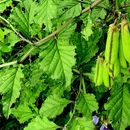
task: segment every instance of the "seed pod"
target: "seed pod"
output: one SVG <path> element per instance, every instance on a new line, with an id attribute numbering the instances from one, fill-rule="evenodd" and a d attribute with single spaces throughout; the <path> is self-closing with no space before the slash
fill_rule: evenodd
<path id="1" fill-rule="evenodd" d="M 120 41 L 119 50 L 119 58 L 120 66 L 123 68 L 127 68 L 127 63 L 125 58 L 124 55 L 122 43 L 122 37 L 120 37 Z"/>
<path id="2" fill-rule="evenodd" d="M 105 53 L 105 58 L 106 62 L 111 63 L 109 64 L 114 64 L 115 61 L 118 57 L 119 43 L 119 29 L 113 24 L 112 23 L 109 27 L 107 39 Z"/>
<path id="3" fill-rule="evenodd" d="M 108 74 L 109 69 L 106 63 L 104 61 L 103 66 L 103 82 L 106 87 L 109 87 L 110 85 L 110 79 L 109 72 Z"/>
<path id="4" fill-rule="evenodd" d="M 123 48 L 124 56 L 127 62 L 130 64 L 130 51 L 129 53 L 130 47 L 130 34 L 128 24 L 126 20 L 123 20 L 121 23 L 121 30 L 122 44 Z"/>
<path id="5" fill-rule="evenodd" d="M 117 59 L 114 64 L 114 78 L 118 76 L 120 72 L 120 64 L 118 59 Z"/>
<path id="6" fill-rule="evenodd" d="M 103 74 L 103 60 L 99 55 L 96 63 L 95 75 L 95 79 L 94 77 L 95 84 L 96 86 L 100 86 L 101 85 L 103 81 L 103 76 L 102 78 Z"/>

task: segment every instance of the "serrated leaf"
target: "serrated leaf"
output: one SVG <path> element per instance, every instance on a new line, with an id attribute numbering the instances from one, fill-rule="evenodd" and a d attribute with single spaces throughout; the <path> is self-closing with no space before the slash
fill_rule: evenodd
<path id="1" fill-rule="evenodd" d="M 3 31 L 1 28 L 0 33 L 1 33 L 0 36 L 1 34 L 0 38 L 1 36 L 0 41 L 0 50 L 3 52 L 8 52 L 12 51 L 12 49 L 16 43 L 20 41 L 19 37 L 12 31 L 6 28 L 3 28 Z"/>
<path id="2" fill-rule="evenodd" d="M 91 14 L 91 17 L 93 21 L 93 22 L 97 22 L 95 21 L 99 18 L 104 19 L 107 14 L 106 10 L 102 8 L 97 8 L 93 9 L 93 10 Z"/>
<path id="3" fill-rule="evenodd" d="M 75 53 L 75 46 L 69 45 L 67 41 L 52 41 L 40 55 L 41 62 L 40 63 L 41 69 L 45 72 L 46 72 L 51 75 L 52 78 L 55 79 L 62 79 L 60 80 L 65 81 L 67 87 L 71 84 L 72 72 L 71 68 L 75 65 L 75 57 L 74 59 Z"/>
<path id="4" fill-rule="evenodd" d="M 62 98 L 56 95 L 51 95 L 48 97 L 47 98 L 42 105 L 41 109 L 40 110 L 40 116 L 46 117 L 53 118 L 62 113 L 65 106 L 66 107 L 70 102 L 70 101 L 64 98 Z"/>
<path id="5" fill-rule="evenodd" d="M 24 130 L 56 130 L 58 127 L 56 124 L 49 120 L 45 117 L 41 118 L 37 116 L 37 117 L 30 122 L 27 127 L 24 128 Z"/>
<path id="6" fill-rule="evenodd" d="M 64 88 L 63 85 L 59 83 L 59 84 L 56 85 L 51 87 L 48 92 L 47 95 L 56 95 L 60 97 L 63 96 L 65 90 L 65 86 Z"/>
<path id="7" fill-rule="evenodd" d="M 83 117 L 81 118 L 76 118 L 71 122 L 71 126 L 68 126 L 67 130 L 94 130 L 94 126 L 95 127 L 92 121 L 92 119 L 87 118 Z"/>
<path id="8" fill-rule="evenodd" d="M 80 97 L 78 98 L 77 103 L 76 109 L 80 112 L 84 114 L 83 115 L 87 117 L 91 117 L 93 111 L 97 111 L 98 109 L 98 104 L 96 100 L 94 95 L 92 94 L 81 93 Z"/>
<path id="9" fill-rule="evenodd" d="M 59 34 L 58 37 L 59 40 L 65 40 L 66 41 L 72 37 L 72 34 L 74 34 L 76 28 L 76 24 L 73 24 L 67 27 L 66 28 L 66 29 L 62 31 L 63 32 Z"/>
<path id="10" fill-rule="evenodd" d="M 93 35 L 90 36 L 88 41 L 86 41 L 83 37 L 82 39 L 82 35 L 78 33 L 75 33 L 72 38 L 71 40 L 73 41 L 71 41 L 75 46 L 76 44 L 77 60 L 78 64 L 80 65 L 84 63 L 88 63 L 91 59 L 91 58 L 95 56 L 98 51 L 98 47 L 97 44 L 100 39 L 101 35 L 101 29 L 96 29 L 98 30 L 94 30 Z"/>
<path id="11" fill-rule="evenodd" d="M 77 4 L 73 5 L 69 8 L 67 10 L 63 15 L 62 17 L 65 19 L 72 18 L 73 18 L 80 15 L 81 11 L 81 4 L 79 3 L 75 3 Z"/>
<path id="12" fill-rule="evenodd" d="M 47 32 L 48 31 L 51 31 L 52 27 L 52 19 L 56 17 L 57 15 L 57 7 L 53 0 L 43 0 L 40 4 L 37 9 L 37 12 L 36 19 L 41 26 L 43 23 L 44 23 L 46 27 Z"/>
<path id="13" fill-rule="evenodd" d="M 31 34 L 32 30 L 31 25 L 32 24 L 34 20 L 35 10 L 37 6 L 35 2 L 31 0 L 25 0 L 20 7 L 23 8 L 21 7 L 25 8 L 25 11 L 22 11 L 20 8 L 16 7 L 13 9 L 13 12 L 10 17 L 12 21 L 19 30 L 20 31 L 21 31 L 24 36 L 28 38 L 32 37 L 31 36 Z"/>
<path id="14" fill-rule="evenodd" d="M 21 88 L 20 81 L 21 78 L 23 78 L 23 74 L 20 66 L 17 68 L 12 68 L 8 70 L 7 70 L 4 72 L 1 71 L 0 74 L 0 93 L 4 96 L 2 97 L 3 107 L 4 115 L 8 118 L 11 112 L 11 107 L 14 102 L 15 104 L 16 99 L 19 97 Z"/>
<path id="15" fill-rule="evenodd" d="M 92 28 L 93 24 L 91 19 L 89 14 L 87 18 L 87 23 L 84 24 L 86 24 L 84 28 L 81 33 L 82 33 L 84 40 L 85 38 L 88 42 L 89 37 L 93 34 Z"/>
<path id="16" fill-rule="evenodd" d="M 13 114 L 17 119 L 17 121 L 18 119 L 20 123 L 25 123 L 23 122 L 27 121 L 32 118 L 36 116 L 36 115 L 37 114 L 32 111 L 31 110 L 27 104 L 21 104 L 16 108 L 11 109 L 11 114 Z"/>
<path id="17" fill-rule="evenodd" d="M 105 105 L 105 108 L 108 112 L 108 117 L 110 121 L 111 119 L 112 123 L 112 124 L 114 128 L 114 130 L 125 130 L 125 129 L 129 124 L 130 126 L 130 110 L 129 112 L 130 108 L 130 94 L 127 88 L 127 86 L 120 86 L 122 85 L 118 86 L 120 85 L 117 86 L 113 88 L 114 90 L 111 95 L 110 99 L 108 101 Z"/>
<path id="18" fill-rule="evenodd" d="M 40 93 L 46 89 L 47 87 L 47 86 L 44 82 L 45 78 L 43 77 L 42 79 L 42 74 L 43 74 L 41 70 L 40 71 L 39 66 L 37 62 L 35 62 L 30 65 L 32 66 L 28 66 L 24 67 L 25 72 L 24 72 L 26 77 L 29 76 L 29 80 L 28 77 L 24 84 L 21 91 L 20 101 L 25 103 L 29 105 L 30 106 L 34 105 L 32 104 L 37 104 L 37 100 L 40 95 Z M 27 74 L 29 73 L 30 75 Z"/>

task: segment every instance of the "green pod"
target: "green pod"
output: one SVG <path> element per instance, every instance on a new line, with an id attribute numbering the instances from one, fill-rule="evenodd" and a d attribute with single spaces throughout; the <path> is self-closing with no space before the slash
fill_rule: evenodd
<path id="1" fill-rule="evenodd" d="M 113 80 L 114 78 L 114 64 L 110 64 L 109 62 L 108 67 L 108 71 L 109 75 Z"/>
<path id="2" fill-rule="evenodd" d="M 113 64 L 114 64 L 117 59 L 118 59 L 119 47 L 119 30 L 115 25 L 113 29 L 113 34 L 111 46 L 111 52 L 110 63 Z"/>
<path id="3" fill-rule="evenodd" d="M 118 59 L 117 59 L 114 64 L 114 78 L 115 78 L 119 75 L 120 71 L 120 64 Z"/>
<path id="4" fill-rule="evenodd" d="M 96 64 L 95 71 L 94 80 L 95 84 L 97 81 L 99 68 L 99 64 L 97 59 Z"/>
<path id="5" fill-rule="evenodd" d="M 105 61 L 108 62 L 109 62 L 110 52 L 111 45 L 111 41 L 113 33 L 113 28 L 114 24 L 110 24 L 112 25 L 109 25 L 109 29 L 108 30 L 106 43 L 105 54 Z"/>
<path id="6" fill-rule="evenodd" d="M 109 27 L 107 38 L 106 46 L 105 53 L 105 61 L 109 63 L 114 64 L 115 61 L 118 57 L 119 43 L 119 29 L 113 24 L 112 23 Z"/>
<path id="7" fill-rule="evenodd" d="M 122 44 L 124 55 L 125 58 L 128 63 L 130 64 L 130 51 L 129 53 L 130 47 L 130 34 L 128 24 L 126 20 L 123 20 L 121 24 L 121 34 L 122 40 Z"/>
<path id="8" fill-rule="evenodd" d="M 103 69 L 103 59 L 100 57 L 98 57 L 96 64 L 95 75 L 95 79 L 94 77 L 95 84 L 96 86 L 100 86 L 101 85 L 103 81 L 103 76 L 102 78 L 103 73 L 102 75 Z"/>
<path id="9" fill-rule="evenodd" d="M 120 66 L 123 68 L 127 68 L 127 63 L 125 58 L 124 55 L 122 43 L 122 37 L 120 37 L 120 41 L 119 50 L 119 58 Z"/>
<path id="10" fill-rule="evenodd" d="M 114 84 L 114 81 L 111 77 L 110 80 L 110 88 L 109 86 L 110 90 Z"/>
<path id="11" fill-rule="evenodd" d="M 109 71 L 108 65 L 104 62 L 103 65 L 103 80 L 104 86 L 109 87 L 110 87 L 110 79 L 108 71 Z"/>

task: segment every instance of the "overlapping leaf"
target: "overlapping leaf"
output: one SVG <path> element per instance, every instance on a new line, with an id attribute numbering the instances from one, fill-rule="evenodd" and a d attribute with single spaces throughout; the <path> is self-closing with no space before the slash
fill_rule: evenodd
<path id="1" fill-rule="evenodd" d="M 70 127 L 69 124 L 67 130 L 94 130 L 94 125 L 92 121 L 92 119 L 87 118 L 83 117 L 81 118 L 77 117 L 79 118 L 75 118 L 72 122 Z"/>
<path id="2" fill-rule="evenodd" d="M 40 4 L 37 9 L 37 12 L 36 19 L 38 22 L 38 23 L 42 25 L 44 23 L 46 27 L 47 30 L 50 31 L 51 31 L 52 27 L 52 19 L 56 17 L 57 15 L 57 7 L 54 1 L 52 0 L 42 0 L 44 1 L 40 2 Z"/>
<path id="3" fill-rule="evenodd" d="M 92 28 L 93 24 L 91 19 L 89 14 L 87 18 L 87 24 L 85 21 L 85 26 L 83 30 L 82 29 L 82 34 L 85 40 L 86 38 L 87 42 L 89 38 L 93 33 Z"/>
<path id="4" fill-rule="evenodd" d="M 82 35 L 78 33 L 75 33 L 72 38 L 72 41 L 71 42 L 76 45 L 77 49 L 76 48 L 77 56 L 77 60 L 78 64 L 86 63 L 90 61 L 92 57 L 94 57 L 96 54 L 98 50 L 98 48 L 97 44 L 100 39 L 101 35 L 101 30 L 99 29 L 95 30 L 94 29 L 93 35 L 90 36 L 88 41 L 86 41 L 83 37 L 82 39 Z"/>
<path id="5" fill-rule="evenodd" d="M 42 76 L 43 73 L 42 72 L 39 68 L 39 66 L 37 62 L 33 64 L 32 63 L 30 68 L 30 66 L 26 66 L 25 72 L 25 76 L 27 80 L 25 80 L 25 82 L 22 88 L 21 92 L 20 101 L 26 103 L 24 104 L 28 104 L 30 106 L 34 105 L 41 92 L 45 90 L 47 86 L 44 82 L 45 79 Z M 29 73 L 30 75 L 27 74 Z"/>
<path id="6" fill-rule="evenodd" d="M 91 117 L 91 115 L 93 111 L 97 111 L 98 109 L 98 103 L 97 103 L 94 95 L 92 94 L 90 94 L 82 93 L 79 98 L 77 102 L 77 104 L 76 109 L 80 111 L 79 112 L 83 113 L 83 115 L 87 117 Z"/>
<path id="7" fill-rule="evenodd" d="M 100 18 L 100 19 L 104 19 L 107 13 L 105 9 L 101 8 L 96 8 L 98 9 L 94 9 L 91 14 L 91 17 L 94 22 L 96 22 L 96 20 Z"/>
<path id="8" fill-rule="evenodd" d="M 49 120 L 45 117 L 41 118 L 38 116 L 30 122 L 28 126 L 23 129 L 26 130 L 56 130 L 58 127 L 56 124 Z"/>
<path id="9" fill-rule="evenodd" d="M 105 105 L 105 108 L 108 112 L 108 117 L 110 121 L 111 119 L 112 123 L 112 124 L 114 128 L 114 130 L 125 130 L 125 128 L 129 125 L 130 125 L 130 99 L 129 101 L 130 97 L 130 94 L 127 87 L 129 86 L 116 86 L 115 88 L 114 86 L 114 91 L 113 91 L 111 96 L 109 100 Z"/>
<path id="10" fill-rule="evenodd" d="M 11 112 L 11 107 L 14 102 L 15 104 L 16 99 L 19 97 L 21 88 L 20 81 L 21 78 L 23 78 L 23 76 L 20 66 L 17 68 L 12 68 L 8 70 L 7 70 L 4 72 L 1 71 L 0 74 L 0 93 L 4 96 L 2 97 L 3 107 L 4 114 L 6 117 L 10 117 L 9 116 Z"/>
<path id="11" fill-rule="evenodd" d="M 76 65 L 75 64 L 75 57 L 74 59 L 75 53 L 75 46 L 70 45 L 69 46 L 68 41 L 61 41 L 55 42 L 57 41 L 52 41 L 40 55 L 41 62 L 40 63 L 41 69 L 45 72 L 46 72 L 51 75 L 52 78 L 55 79 L 62 79 L 60 80 L 65 81 L 67 87 L 68 86 L 71 84 L 72 72 L 72 66 Z"/>
<path id="12" fill-rule="evenodd" d="M 1 0 L 0 3 L 0 13 L 2 13 L 7 7 L 12 5 L 12 0 Z"/>
<path id="13" fill-rule="evenodd" d="M 11 112 L 17 119 L 17 121 L 18 119 L 20 123 L 25 123 L 23 122 L 27 121 L 32 118 L 36 116 L 37 114 L 33 112 L 35 111 L 31 111 L 31 110 L 27 104 L 20 104 L 17 108 L 13 108 L 11 111 Z"/>
<path id="14" fill-rule="evenodd" d="M 40 115 L 44 117 L 54 118 L 55 117 L 61 113 L 62 113 L 65 106 L 67 106 L 68 103 L 70 103 L 70 101 L 64 98 L 62 98 L 56 95 L 50 95 L 43 103 L 41 108 L 40 111 Z"/>
<path id="15" fill-rule="evenodd" d="M 13 14 L 12 12 L 10 19 L 11 17 L 12 23 L 13 21 L 16 27 L 17 25 L 17 27 L 22 33 L 25 37 L 29 38 L 31 37 L 31 33 L 32 31 L 31 25 L 34 21 L 35 10 L 37 6 L 37 4 L 31 0 L 25 0 L 21 6 L 20 4 L 20 7 L 25 9 L 23 12 L 20 8 L 16 7 L 15 8 L 13 11 Z"/>
<path id="16" fill-rule="evenodd" d="M 21 41 L 20 40 L 16 34 L 15 35 L 13 31 L 12 33 L 12 31 L 5 28 L 4 27 L 4 31 L 0 30 L 1 35 L 0 42 L 0 51 L 4 52 L 2 53 L 8 52 L 10 52 L 14 49 L 13 48 L 17 42 Z"/>
<path id="17" fill-rule="evenodd" d="M 80 15 L 81 11 L 81 4 L 77 2 L 77 3 L 68 8 L 67 10 L 62 16 L 64 19 L 73 18 Z"/>

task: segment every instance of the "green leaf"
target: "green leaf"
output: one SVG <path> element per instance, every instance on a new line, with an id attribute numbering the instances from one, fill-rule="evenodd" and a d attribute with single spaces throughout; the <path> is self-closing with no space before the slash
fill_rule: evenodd
<path id="1" fill-rule="evenodd" d="M 129 112 L 130 108 L 130 94 L 126 85 L 122 86 L 123 85 L 116 85 L 118 86 L 114 86 L 111 96 L 107 103 L 105 104 L 105 108 L 108 112 L 108 117 L 110 121 L 111 119 L 112 123 L 112 124 L 114 128 L 114 130 L 125 130 L 125 129 L 129 124 L 130 126 L 130 110 Z"/>
<path id="2" fill-rule="evenodd" d="M 18 119 L 20 123 L 25 123 L 23 122 L 27 121 L 32 118 L 36 116 L 36 115 L 37 114 L 32 111 L 31 110 L 27 104 L 21 104 L 16 108 L 12 108 L 11 110 L 11 114 L 13 114 L 17 119 L 17 121 Z"/>
<path id="3" fill-rule="evenodd" d="M 76 28 L 76 24 L 73 24 L 67 27 L 66 28 L 66 29 L 62 31 L 63 32 L 59 34 L 58 37 L 59 40 L 65 40 L 66 41 L 71 38 L 74 33 Z"/>
<path id="4" fill-rule="evenodd" d="M 66 12 L 62 15 L 62 18 L 66 19 L 71 18 L 73 18 L 80 15 L 81 11 L 81 4 L 77 2 L 76 4 L 71 6 L 71 7 L 66 10 L 68 11 L 64 11 Z"/>
<path id="5" fill-rule="evenodd" d="M 0 42 L 4 41 L 4 32 L 1 28 L 0 31 Z"/>
<path id="6" fill-rule="evenodd" d="M 11 112 L 11 107 L 14 102 L 15 104 L 16 99 L 20 96 L 21 85 L 20 84 L 20 79 L 24 77 L 23 76 L 22 71 L 20 66 L 17 68 L 12 68 L 8 70 L 4 71 L 6 72 L 2 71 L 0 73 L 0 93 L 4 96 L 2 97 L 3 107 L 4 115 L 8 118 Z"/>
<path id="7" fill-rule="evenodd" d="M 72 72 L 71 68 L 75 65 L 75 57 L 74 59 L 75 53 L 75 46 L 69 45 L 67 41 L 54 41 L 50 42 L 45 49 L 40 55 L 41 62 L 40 63 L 41 69 L 45 72 L 46 72 L 51 75 L 52 78 L 55 79 L 62 79 L 62 81 L 65 81 L 67 87 L 71 84 Z"/>
<path id="8" fill-rule="evenodd" d="M 25 68 L 24 66 L 24 72 L 26 80 L 25 80 L 22 88 L 21 91 L 20 101 L 26 103 L 24 104 L 28 104 L 30 106 L 34 106 L 34 105 L 37 101 L 38 97 L 39 97 L 41 92 L 45 90 L 47 87 L 47 86 L 44 82 L 45 78 L 43 77 L 42 76 L 43 73 L 42 72 L 39 68 L 39 66 L 37 62 L 33 63 L 32 62 L 31 66 L 28 66 L 28 64 Z"/>
<path id="9" fill-rule="evenodd" d="M 0 36 L 1 37 L 0 40 L 0 50 L 3 52 L 8 52 L 12 51 L 14 46 L 15 46 L 16 43 L 20 41 L 19 37 L 12 31 L 6 28 L 3 28 L 3 31 L 1 28 L 0 33 L 1 33 Z"/>
<path id="10" fill-rule="evenodd" d="M 65 106 L 66 107 L 70 102 L 70 101 L 64 98 L 62 98 L 56 95 L 50 95 L 50 97 L 49 95 L 45 101 L 44 101 L 40 110 L 40 116 L 45 117 L 53 118 L 62 113 Z"/>
<path id="11" fill-rule="evenodd" d="M 67 130 L 94 130 L 94 126 L 95 127 L 92 121 L 93 120 L 88 118 L 82 117 L 83 118 L 78 117 L 76 118 L 71 122 L 71 126 L 68 126 Z"/>
<path id="12" fill-rule="evenodd" d="M 52 19 L 56 17 L 57 15 L 57 7 L 53 0 L 43 0 L 38 6 L 36 13 L 37 13 L 36 17 L 36 21 L 41 25 L 44 23 L 46 27 L 47 32 L 48 31 L 51 31 L 52 29 Z"/>
<path id="13" fill-rule="evenodd" d="M 48 95 L 56 95 L 60 97 L 64 95 L 64 91 L 66 90 L 64 86 L 63 88 L 63 84 L 59 83 L 57 84 L 53 86 L 52 85 L 47 94 Z M 68 88 L 67 89 L 68 91 Z"/>
<path id="14" fill-rule="evenodd" d="M 37 116 L 37 117 L 30 122 L 27 127 L 24 128 L 24 130 L 56 130 L 58 127 L 56 124 L 49 120 L 45 117 L 41 118 Z"/>
<path id="15" fill-rule="evenodd" d="M 31 36 L 32 29 L 31 25 L 34 21 L 35 10 L 37 6 L 37 5 L 34 1 L 30 0 L 25 0 L 20 6 L 21 8 L 25 8 L 25 11 L 21 11 L 23 10 L 18 7 L 15 7 L 13 10 L 13 12 L 10 17 L 12 21 L 19 30 L 20 31 L 21 31 L 24 36 L 28 38 L 32 37 Z"/>
<path id="16" fill-rule="evenodd" d="M 11 47 L 9 48 L 14 47 L 15 44 L 20 41 L 19 37 L 13 32 L 11 32 L 8 36 L 5 42 L 6 42 L 7 45 L 9 43 L 8 47 L 9 46 Z"/>
<path id="17" fill-rule="evenodd" d="M 3 13 L 4 11 L 7 7 L 12 5 L 12 0 L 0 0 L 0 13 Z"/>
<path id="18" fill-rule="evenodd" d="M 93 34 L 92 28 L 93 24 L 89 14 L 87 18 L 87 24 L 85 21 L 85 26 L 81 33 L 82 33 L 84 40 L 85 38 L 88 42 L 89 37 Z"/>
<path id="19" fill-rule="evenodd" d="M 93 10 L 91 14 L 91 17 L 93 22 L 96 22 L 98 18 L 104 19 L 107 14 L 106 10 L 102 8 L 97 8 L 93 9 Z"/>
<path id="20" fill-rule="evenodd" d="M 94 30 L 93 35 L 90 36 L 88 41 L 86 41 L 83 37 L 82 39 L 82 35 L 78 33 L 75 33 L 72 37 L 71 41 L 75 46 L 76 44 L 77 60 L 78 64 L 80 65 L 84 63 L 88 63 L 91 59 L 91 58 L 95 56 L 98 51 L 98 48 L 97 43 L 99 42 L 101 35 L 101 29 L 96 29 L 98 30 Z"/>
<path id="21" fill-rule="evenodd" d="M 87 117 L 91 117 L 92 113 L 93 112 L 98 110 L 98 104 L 96 100 L 94 95 L 92 94 L 81 93 L 80 97 L 78 98 L 77 103 L 76 109 L 80 112 L 83 113 L 84 116 Z"/>

